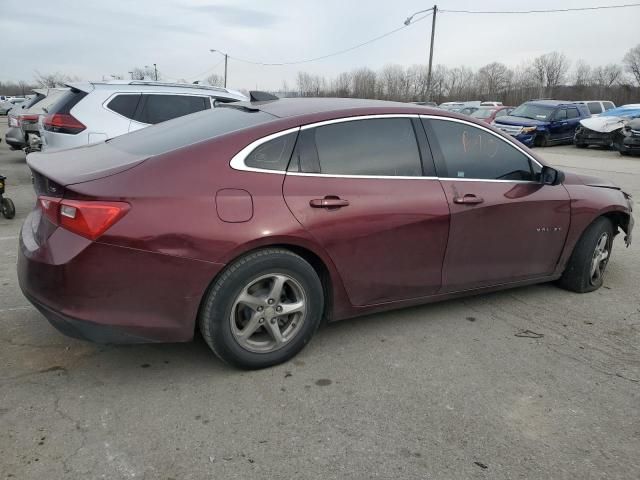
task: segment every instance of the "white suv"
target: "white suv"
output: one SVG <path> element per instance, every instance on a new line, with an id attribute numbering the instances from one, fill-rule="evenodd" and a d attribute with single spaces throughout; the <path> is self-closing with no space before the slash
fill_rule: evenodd
<path id="1" fill-rule="evenodd" d="M 48 111 L 41 119 L 39 127 L 43 151 L 66 149 L 96 143 L 164 121 L 206 109 L 215 108 L 218 103 L 224 103 L 249 100 L 243 93 L 218 87 L 190 84 L 181 84 L 145 81 L 116 81 L 105 82 L 75 83 L 67 85 L 71 88 Z"/>

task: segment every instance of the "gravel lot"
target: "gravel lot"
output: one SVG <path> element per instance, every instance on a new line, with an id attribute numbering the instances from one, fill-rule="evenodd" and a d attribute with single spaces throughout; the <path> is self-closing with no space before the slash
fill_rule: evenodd
<path id="1" fill-rule="evenodd" d="M 262 371 L 240 372 L 219 363 L 200 338 L 189 344 L 138 346 L 99 346 L 67 338 L 56 332 L 19 292 L 15 270 L 19 226 L 35 201 L 23 153 L 9 151 L 4 141 L 0 145 L 0 172 L 8 177 L 7 195 L 13 198 L 18 212 L 15 220 L 0 219 L 0 478 L 31 479 L 97 479 L 144 478 L 149 479 L 400 478 L 405 479 L 638 478 L 640 468 L 640 232 L 629 250 L 618 236 L 604 289 L 580 296 L 547 284 L 345 321 L 324 327 L 306 349 L 290 363 Z M 542 152 L 549 161 L 560 168 L 610 178 L 640 199 L 640 158 L 621 158 L 617 153 L 599 150 L 578 151 L 572 147 L 551 147 Z M 514 336 L 524 328 L 540 334 L 540 339 Z M 5 120 L 1 119 L 0 135 L 4 138 Z"/>

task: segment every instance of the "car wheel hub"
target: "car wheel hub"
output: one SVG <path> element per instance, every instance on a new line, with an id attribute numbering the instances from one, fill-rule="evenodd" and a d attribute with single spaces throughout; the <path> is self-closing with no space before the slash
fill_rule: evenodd
<path id="1" fill-rule="evenodd" d="M 603 274 L 609 257 L 609 236 L 607 233 L 603 233 L 596 244 L 591 264 L 591 282 L 594 284 L 599 281 Z"/>
<path id="2" fill-rule="evenodd" d="M 229 320 L 233 337 L 243 349 L 257 353 L 269 353 L 277 350 L 287 345 L 299 333 L 305 320 L 307 303 L 304 289 L 295 279 L 288 275 L 280 273 L 274 273 L 261 276 L 250 281 L 241 291 L 234 301 Z"/>

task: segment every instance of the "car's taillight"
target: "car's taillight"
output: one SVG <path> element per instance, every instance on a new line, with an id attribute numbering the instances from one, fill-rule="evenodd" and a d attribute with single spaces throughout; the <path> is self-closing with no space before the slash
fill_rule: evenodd
<path id="1" fill-rule="evenodd" d="M 9 115 L 8 118 L 8 126 L 11 127 L 20 127 L 20 118 L 12 115 Z"/>
<path id="2" fill-rule="evenodd" d="M 50 114 L 44 117 L 43 122 L 43 126 L 45 130 L 58 133 L 73 134 L 81 133 L 87 127 L 70 114 L 66 114 L 54 113 L 55 114 Z"/>
<path id="3" fill-rule="evenodd" d="M 38 120 L 38 115 L 36 114 L 22 114 L 19 116 L 20 122 L 26 122 L 24 121 L 33 122 L 37 122 Z"/>
<path id="4" fill-rule="evenodd" d="M 53 223 L 72 232 L 90 239 L 95 240 L 126 214 L 130 208 L 129 203 L 121 202 L 84 201 L 70 200 L 41 196 L 38 200 L 44 215 Z"/>

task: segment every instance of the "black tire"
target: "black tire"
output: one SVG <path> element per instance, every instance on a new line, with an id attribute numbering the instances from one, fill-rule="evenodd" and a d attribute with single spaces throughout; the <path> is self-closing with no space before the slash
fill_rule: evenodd
<path id="1" fill-rule="evenodd" d="M 4 197 L 3 196 L 0 207 L 3 216 L 7 219 L 13 219 L 16 213 L 14 204 L 11 199 Z"/>
<path id="2" fill-rule="evenodd" d="M 267 248 L 250 253 L 229 264 L 212 285 L 205 296 L 199 315 L 199 325 L 204 339 L 216 355 L 225 362 L 244 369 L 259 369 L 279 364 L 288 360 L 297 354 L 310 340 L 320 325 L 323 316 L 324 302 L 323 287 L 316 271 L 306 260 L 289 250 L 277 248 Z M 235 300 L 246 286 L 255 279 L 275 272 L 292 277 L 301 286 L 306 298 L 307 306 L 306 316 L 296 335 L 280 348 L 274 351 L 263 353 L 253 352 L 243 347 L 234 336 L 231 325 L 231 315 Z"/>
<path id="3" fill-rule="evenodd" d="M 620 155 L 625 156 L 629 156 L 630 154 L 628 151 L 624 150 L 623 142 L 625 137 L 621 134 L 619 133 L 615 135 L 615 136 L 612 143 L 612 147 L 620 153 Z"/>
<path id="4" fill-rule="evenodd" d="M 535 137 L 534 142 L 534 146 L 537 147 L 545 147 L 549 146 L 549 139 L 547 135 L 545 134 L 540 134 Z"/>
<path id="5" fill-rule="evenodd" d="M 575 146 L 580 149 L 584 149 L 587 148 L 588 145 L 587 145 L 583 143 L 574 143 Z"/>
<path id="6" fill-rule="evenodd" d="M 585 231 L 577 243 L 558 284 L 564 288 L 579 293 L 584 293 L 594 291 L 601 287 L 603 283 L 605 270 L 611 255 L 614 235 L 614 229 L 610 220 L 604 217 L 600 217 L 593 222 Z M 602 238 L 604 234 L 608 235 L 606 242 L 606 247 L 609 254 L 600 269 L 596 279 L 592 274 L 592 264 L 598 243 Z"/>

